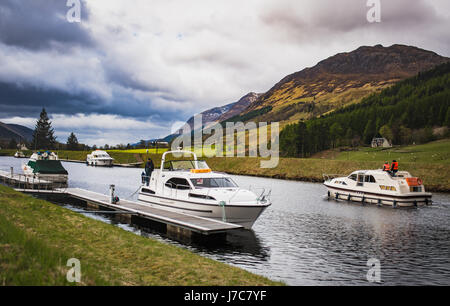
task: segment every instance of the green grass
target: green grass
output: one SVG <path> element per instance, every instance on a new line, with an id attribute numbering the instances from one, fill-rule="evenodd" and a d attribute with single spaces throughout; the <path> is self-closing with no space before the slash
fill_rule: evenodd
<path id="1" fill-rule="evenodd" d="M 385 149 L 379 148 L 362 148 L 358 151 L 340 152 L 334 159 L 339 160 L 374 161 L 376 161 L 381 163 L 387 161 L 391 162 L 394 159 L 400 162 L 406 162 L 411 163 L 415 162 L 420 163 L 429 163 L 450 164 L 450 139 L 445 139 L 426 144 L 397 147 Z"/>
<path id="2" fill-rule="evenodd" d="M 439 191 L 450 192 L 450 139 L 445 139 L 426 144 L 385 149 L 378 148 L 374 149 L 362 147 L 358 151 L 340 152 L 339 149 L 322 152 L 314 158 L 303 159 L 299 158 L 280 158 L 278 167 L 271 169 L 260 169 L 261 158 L 220 158 L 216 157 L 210 158 L 204 158 L 213 170 L 235 174 L 269 177 L 296 180 L 321 182 L 323 173 L 346 175 L 356 170 L 363 169 L 376 169 L 381 168 L 383 163 L 395 159 L 399 162 L 401 170 L 406 170 L 423 179 L 426 187 L 430 191 Z M 110 154 L 120 163 L 131 163 L 146 160 L 148 156 L 154 161 L 155 167 L 159 167 L 162 154 L 128 153 L 118 151 Z M 69 154 L 70 158 L 84 160 L 83 152 L 64 151 L 65 153 L 60 153 L 60 158 L 65 158 L 65 154 Z M 0 149 L 0 154 L 7 151 Z M 196 150 L 200 158 L 200 151 Z"/>
<path id="3" fill-rule="evenodd" d="M 156 154 L 156 152 L 161 153 L 163 153 L 167 151 L 169 149 L 165 148 L 161 148 L 155 149 L 156 148 L 152 148 L 150 149 L 138 149 L 120 150 L 107 150 L 108 153 L 114 152 L 125 153 L 131 153 L 146 154 L 148 150 L 148 153 L 152 154 Z"/>
<path id="4" fill-rule="evenodd" d="M 66 275 L 69 269 L 66 265 L 68 258 L 78 258 L 81 263 L 81 285 L 257 285 L 280 285 L 280 283 L 229 265 L 199 256 L 187 250 L 140 236 L 111 225 L 84 216 L 54 204 L 25 195 L 0 185 L 0 285 L 72 285 L 66 281 Z"/>

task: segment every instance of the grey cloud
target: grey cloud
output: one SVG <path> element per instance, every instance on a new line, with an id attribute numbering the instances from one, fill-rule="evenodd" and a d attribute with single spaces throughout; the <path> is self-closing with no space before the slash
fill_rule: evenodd
<path id="1" fill-rule="evenodd" d="M 152 106 L 151 101 L 147 103 L 134 99 L 130 95 L 122 94 L 118 94 L 113 101 L 105 101 L 91 95 L 85 94 L 73 94 L 57 90 L 37 88 L 30 86 L 20 86 L 13 84 L 0 82 L 0 118 L 19 116 L 22 117 L 36 117 L 44 106 L 50 113 L 69 114 L 76 114 L 81 112 L 87 114 L 99 113 L 100 114 L 116 114 L 140 119 L 152 117 L 157 120 L 166 121 L 183 120 L 191 114 L 187 111 L 180 111 L 165 109 L 159 109 Z"/>
<path id="2" fill-rule="evenodd" d="M 388 31 L 401 31 L 406 30 L 410 31 L 412 26 L 422 30 L 428 26 L 445 22 L 442 18 L 438 16 L 434 8 L 423 0 L 414 1 L 413 6 L 410 0 L 403 0 L 381 1 L 381 23 L 372 24 L 367 21 L 366 17 L 370 7 L 366 6 L 366 1 L 358 0 L 323 1 L 312 1 L 308 4 L 299 5 L 297 1 L 283 0 L 274 7 L 267 7 L 260 12 L 259 17 L 263 24 L 274 29 L 279 36 L 288 39 L 305 42 L 324 39 L 329 40 L 330 35 L 348 34 L 358 30 L 370 30 L 382 33 Z M 303 10 L 306 6 L 307 10 Z"/>
<path id="3" fill-rule="evenodd" d="M 26 1 L 6 0 L 0 1 L 0 41 L 6 44 L 34 50 L 41 49 L 51 48 L 66 44 L 89 46 L 93 45 L 93 41 L 86 30 L 81 27 L 80 23 L 69 23 L 66 19 L 66 14 L 69 9 L 66 5 L 66 0 L 30 0 Z M 88 20 L 89 16 L 86 4 L 82 1 L 82 20 Z"/>

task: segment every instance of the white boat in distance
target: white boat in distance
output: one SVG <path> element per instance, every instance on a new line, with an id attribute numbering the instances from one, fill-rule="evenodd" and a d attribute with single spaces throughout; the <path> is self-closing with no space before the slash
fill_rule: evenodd
<path id="1" fill-rule="evenodd" d="M 259 196 L 252 191 L 240 188 L 228 174 L 212 172 L 205 161 L 198 160 L 195 152 L 178 150 L 165 152 L 162 157 L 160 169 L 155 169 L 150 176 L 148 186 L 144 183 L 140 188 L 138 200 L 150 206 L 171 211 L 215 219 L 226 222 L 238 224 L 250 229 L 262 212 L 270 205 L 270 192 L 262 188 Z M 176 153 L 191 154 L 194 160 L 177 160 L 165 161 L 166 154 Z"/>
<path id="2" fill-rule="evenodd" d="M 21 151 L 16 151 L 14 155 L 15 158 L 26 158 L 25 154 Z"/>
<path id="3" fill-rule="evenodd" d="M 113 160 L 114 160 L 106 151 L 100 150 L 96 150 L 92 152 L 93 153 L 87 155 L 86 163 L 87 165 L 98 166 L 104 166 L 109 167 L 113 166 Z"/>
<path id="4" fill-rule="evenodd" d="M 47 151 L 43 152 L 38 151 L 32 154 L 27 164 L 22 165 L 22 169 L 25 175 L 31 178 L 36 179 L 40 179 L 58 184 L 62 187 L 66 187 L 68 183 L 68 174 L 67 170 L 63 167 L 56 153 Z"/>
<path id="5" fill-rule="evenodd" d="M 420 178 L 414 177 L 407 171 L 400 171 L 393 177 L 388 171 L 378 170 L 361 170 L 353 172 L 347 177 L 340 177 L 327 179 L 324 183 L 328 190 L 328 197 L 352 201 L 399 207 L 407 207 L 420 206 L 432 204 L 432 194 L 425 191 L 425 188 Z"/>

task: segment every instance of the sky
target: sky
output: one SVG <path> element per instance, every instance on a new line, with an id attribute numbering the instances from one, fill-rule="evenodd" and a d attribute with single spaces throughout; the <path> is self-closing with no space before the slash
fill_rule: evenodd
<path id="1" fill-rule="evenodd" d="M 367 0 L 160 0 L 84 0 L 80 2 L 80 22 L 69 22 L 67 0 L 1 0 L 0 5 L 0 122 L 23 124 L 33 129 L 41 109 L 45 107 L 50 116 L 58 141 L 65 142 L 72 131 L 76 134 L 80 142 L 90 145 L 109 145 L 133 143 L 146 139 L 164 137 L 196 113 L 233 102 L 250 92 L 264 93 L 287 75 L 315 65 L 320 61 L 341 52 L 349 52 L 362 46 L 402 44 L 417 46 L 450 58 L 450 0 L 380 0 L 380 22 L 369 23 L 366 16 L 371 7 L 367 7 Z"/>

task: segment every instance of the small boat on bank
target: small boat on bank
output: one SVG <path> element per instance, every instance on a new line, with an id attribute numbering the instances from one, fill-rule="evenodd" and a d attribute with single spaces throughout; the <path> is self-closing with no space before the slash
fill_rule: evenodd
<path id="1" fill-rule="evenodd" d="M 113 166 L 113 160 L 114 160 L 106 151 L 100 150 L 96 150 L 89 154 L 87 156 L 86 163 L 87 165 L 96 166 L 100 166 L 109 167 Z"/>
<path id="2" fill-rule="evenodd" d="M 23 164 L 22 169 L 25 175 L 34 179 L 40 179 L 51 182 L 57 184 L 62 187 L 67 186 L 68 182 L 68 174 L 67 170 L 63 167 L 56 153 L 47 151 L 43 152 L 38 151 L 32 154 L 27 164 Z"/>
<path id="3" fill-rule="evenodd" d="M 190 151 L 166 151 L 162 157 L 160 169 L 155 169 L 152 173 L 147 186 L 145 176 L 139 192 L 138 200 L 150 206 L 171 211 L 184 213 L 197 216 L 204 217 L 241 225 L 248 229 L 252 227 L 254 223 L 264 210 L 270 205 L 270 192 L 263 189 L 259 196 L 252 191 L 240 188 L 228 174 L 212 172 L 205 161 L 197 160 L 196 154 Z M 166 154 L 181 153 L 193 155 L 193 160 L 177 160 L 165 161 Z"/>
<path id="4" fill-rule="evenodd" d="M 14 155 L 15 158 L 26 158 L 25 154 L 21 151 L 16 151 Z"/>
<path id="5" fill-rule="evenodd" d="M 422 179 L 412 176 L 408 171 L 400 171 L 394 176 L 388 172 L 380 169 L 378 170 L 358 170 L 345 177 L 327 178 L 324 183 L 328 190 L 328 197 L 337 199 L 381 205 L 387 205 L 395 207 L 414 207 L 432 204 L 432 194 L 425 191 Z"/>

